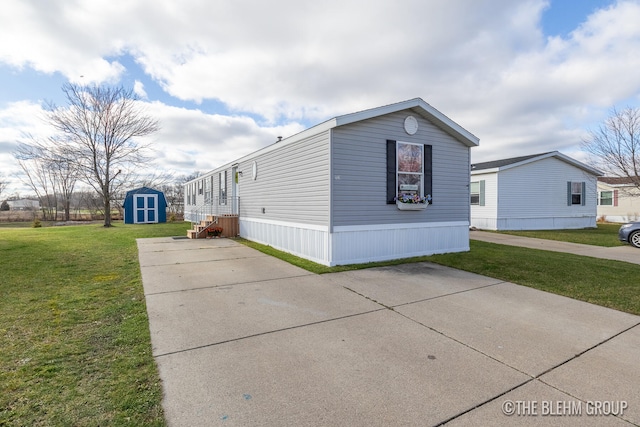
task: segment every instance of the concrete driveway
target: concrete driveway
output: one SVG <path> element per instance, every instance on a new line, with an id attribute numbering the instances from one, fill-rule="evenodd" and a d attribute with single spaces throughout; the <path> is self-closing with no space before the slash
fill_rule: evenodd
<path id="1" fill-rule="evenodd" d="M 165 415 L 170 426 L 329 426 L 526 425 L 640 425 L 640 362 L 640 317 L 434 264 L 422 263 L 322 275 L 315 275 L 227 239 L 196 240 L 157 238 L 138 240 L 139 256 L 150 324 L 153 351 L 163 383 Z"/>

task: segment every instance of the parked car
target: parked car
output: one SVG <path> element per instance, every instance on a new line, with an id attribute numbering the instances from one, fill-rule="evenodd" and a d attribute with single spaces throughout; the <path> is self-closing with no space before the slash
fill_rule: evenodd
<path id="1" fill-rule="evenodd" d="M 640 248 L 640 222 L 632 222 L 623 225 L 620 227 L 618 235 L 619 235 L 619 240 L 628 243 L 637 248 Z"/>

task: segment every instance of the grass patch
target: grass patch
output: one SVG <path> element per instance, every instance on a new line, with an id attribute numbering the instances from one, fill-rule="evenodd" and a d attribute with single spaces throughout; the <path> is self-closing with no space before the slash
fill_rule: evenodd
<path id="1" fill-rule="evenodd" d="M 568 230 L 547 230 L 525 231 L 501 231 L 499 233 L 528 237 L 568 242 L 607 247 L 612 247 L 624 245 L 624 243 L 618 240 L 618 231 L 621 224 L 605 223 L 600 223 L 596 228 Z"/>
<path id="2" fill-rule="evenodd" d="M 616 261 L 587 257 L 571 254 L 510 246 L 470 240 L 471 252 L 436 255 L 424 258 L 428 261 L 561 295 L 630 313 L 640 315 L 640 265 Z"/>
<path id="3" fill-rule="evenodd" d="M 562 253 L 502 245 L 472 240 L 470 242 L 471 252 L 456 253 L 409 258 L 382 262 L 331 267 L 327 267 L 257 243 L 239 239 L 243 244 L 312 272 L 319 274 L 345 271 L 415 262 L 431 262 L 534 288 L 634 314 L 640 315 L 640 283 L 637 279 L 640 275 L 640 265 Z"/>
<path id="4" fill-rule="evenodd" d="M 420 257 L 408 258 L 379 262 L 373 262 L 360 264 L 340 265 L 341 266 L 328 267 L 274 248 L 270 246 L 265 245 L 241 238 L 237 238 L 236 241 L 263 253 L 269 255 L 316 274 L 321 274 L 357 270 L 382 266 L 396 265 L 414 262 L 426 261 L 426 257 Z"/>
<path id="5" fill-rule="evenodd" d="M 137 254 L 136 238 L 185 235 L 190 223 L 174 223 L 144 225 L 125 225 L 120 222 L 111 228 L 93 225 L 35 228 L 0 228 L 0 296 L 0 426 L 51 425 L 95 426 L 100 425 L 134 425 L 161 426 L 165 424 L 161 405 L 162 393 L 156 366 L 151 353 L 149 328 Z"/>

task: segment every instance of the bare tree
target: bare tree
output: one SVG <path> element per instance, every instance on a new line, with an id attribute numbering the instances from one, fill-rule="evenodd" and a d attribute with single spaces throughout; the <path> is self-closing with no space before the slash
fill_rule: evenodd
<path id="1" fill-rule="evenodd" d="M 40 202 L 44 220 L 52 220 L 56 219 L 57 213 L 57 200 L 55 176 L 51 171 L 46 150 L 37 145 L 32 145 L 24 143 L 19 143 L 17 148 L 13 154 L 25 174 L 20 179 L 33 190 Z"/>
<path id="2" fill-rule="evenodd" d="M 185 183 L 201 175 L 197 171 L 188 176 L 184 174 L 173 179 L 173 183 L 166 183 L 160 187 L 163 192 L 164 193 L 168 203 L 170 212 L 179 218 L 183 218 L 184 212 L 184 183 Z"/>
<path id="3" fill-rule="evenodd" d="M 0 200 L 2 195 L 2 194 L 6 189 L 8 185 L 8 182 L 6 181 L 0 181 Z"/>
<path id="4" fill-rule="evenodd" d="M 65 221 L 69 221 L 71 212 L 71 200 L 76 183 L 78 179 L 78 169 L 76 164 L 68 159 L 54 154 L 49 161 L 49 166 L 51 173 L 54 178 L 54 182 L 56 186 L 58 194 L 62 200 Z"/>
<path id="5" fill-rule="evenodd" d="M 66 107 L 59 107 L 52 103 L 47 106 L 48 121 L 58 133 L 51 141 L 57 155 L 75 165 L 81 176 L 101 197 L 105 213 L 104 227 L 111 227 L 111 203 L 122 182 L 121 176 L 132 170 L 142 168 L 147 160 L 144 154 L 147 146 L 138 143 L 137 138 L 151 135 L 159 129 L 158 122 L 144 113 L 143 108 L 133 90 L 122 87 L 100 86 L 83 86 L 72 84 L 65 84 L 62 88 L 68 104 Z"/>
<path id="6" fill-rule="evenodd" d="M 30 143 L 19 143 L 17 149 L 14 154 L 27 178 L 25 182 L 42 198 L 41 193 L 46 194 L 47 206 L 56 206 L 56 218 L 58 202 L 62 202 L 65 222 L 70 220 L 70 203 L 78 177 L 78 169 L 75 163 L 56 152 L 53 147 L 44 142 L 39 141 L 29 135 Z"/>
<path id="7" fill-rule="evenodd" d="M 597 130 L 591 131 L 589 137 L 583 140 L 582 148 L 592 156 L 592 161 L 596 167 L 613 176 L 628 178 L 636 188 L 640 189 L 640 109 L 628 107 L 620 111 L 614 108 L 611 114 Z"/>

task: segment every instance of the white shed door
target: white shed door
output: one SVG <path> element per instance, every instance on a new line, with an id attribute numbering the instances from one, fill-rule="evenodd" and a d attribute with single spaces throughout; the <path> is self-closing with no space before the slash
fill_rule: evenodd
<path id="1" fill-rule="evenodd" d="M 136 194 L 134 197 L 134 223 L 158 223 L 158 194 Z"/>

